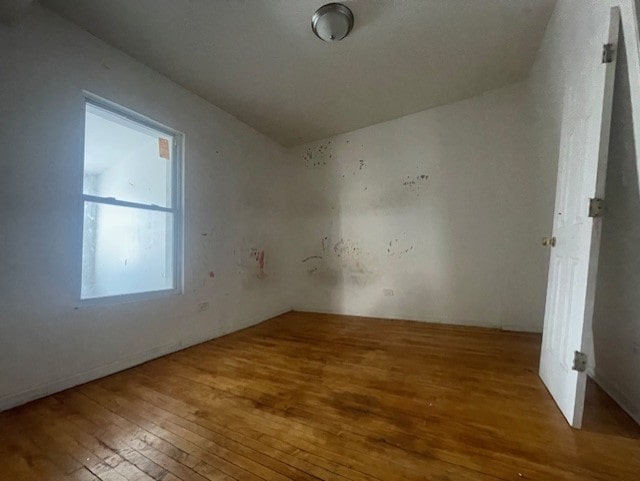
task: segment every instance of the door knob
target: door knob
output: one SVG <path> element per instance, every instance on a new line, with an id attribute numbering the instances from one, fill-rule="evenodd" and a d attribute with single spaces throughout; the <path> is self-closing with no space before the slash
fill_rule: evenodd
<path id="1" fill-rule="evenodd" d="M 556 245 L 556 238 L 554 237 L 543 237 L 542 241 L 542 245 L 544 246 L 548 246 L 553 247 Z"/>

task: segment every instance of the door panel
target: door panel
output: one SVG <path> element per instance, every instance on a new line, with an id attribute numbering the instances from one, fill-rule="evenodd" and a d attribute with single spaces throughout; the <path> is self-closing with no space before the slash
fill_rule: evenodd
<path id="1" fill-rule="evenodd" d="M 591 329 L 601 219 L 589 218 L 589 198 L 604 197 L 604 188 L 615 69 L 615 61 L 602 64 L 600 55 L 603 44 L 612 43 L 616 47 L 620 20 L 618 8 L 613 8 L 611 12 L 608 38 L 593 38 L 588 47 L 592 52 L 593 60 L 576 67 L 583 71 L 571 72 L 576 81 L 566 91 L 560 139 L 560 149 L 553 230 L 556 243 L 551 252 L 540 368 L 540 375 L 568 422 L 576 428 L 581 427 L 587 374 L 572 370 L 574 351 L 585 351 L 585 331 Z"/>

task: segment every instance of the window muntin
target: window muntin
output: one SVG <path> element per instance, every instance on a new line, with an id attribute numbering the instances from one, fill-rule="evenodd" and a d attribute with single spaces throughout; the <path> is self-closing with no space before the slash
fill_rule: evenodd
<path id="1" fill-rule="evenodd" d="M 177 234 L 179 230 L 178 187 L 178 135 L 145 119 L 87 100 L 85 107 L 85 139 L 83 193 L 84 207 L 81 298 L 87 299 L 174 290 L 178 288 L 178 252 L 180 244 Z"/>

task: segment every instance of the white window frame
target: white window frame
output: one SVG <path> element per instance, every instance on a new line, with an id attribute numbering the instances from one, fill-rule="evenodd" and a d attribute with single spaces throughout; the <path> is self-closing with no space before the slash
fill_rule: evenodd
<path id="1" fill-rule="evenodd" d="M 174 129 L 127 108 L 86 91 L 83 91 L 83 121 L 82 178 L 80 190 L 81 200 L 80 214 L 81 218 L 80 261 L 80 282 L 78 286 L 78 295 L 80 302 L 84 305 L 97 305 L 114 304 L 159 298 L 183 293 L 183 246 L 184 242 L 183 215 L 183 204 L 184 134 Z M 89 298 L 81 298 L 82 269 L 84 246 L 82 235 L 84 228 L 84 210 L 86 202 L 98 203 L 116 206 L 130 207 L 173 214 L 173 288 L 167 289 Z M 144 126 L 158 131 L 173 138 L 171 189 L 172 193 L 171 207 L 163 207 L 153 204 L 145 204 L 119 200 L 112 197 L 103 197 L 91 195 L 84 193 L 84 148 L 86 121 L 86 105 L 92 105 Z"/>

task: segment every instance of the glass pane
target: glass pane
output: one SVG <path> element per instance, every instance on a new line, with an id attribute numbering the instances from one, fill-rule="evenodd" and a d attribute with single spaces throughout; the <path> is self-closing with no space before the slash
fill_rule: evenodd
<path id="1" fill-rule="evenodd" d="M 90 202 L 85 202 L 84 211 L 82 284 L 81 295 L 82 299 L 170 289 L 174 288 L 173 235 L 173 214 L 162 212 Z"/>
<path id="2" fill-rule="evenodd" d="M 96 106 L 87 103 L 85 117 L 84 185 L 83 190 L 85 194 L 103 197 L 112 197 L 120 200 L 145 204 L 153 204 L 164 207 L 171 207 L 171 198 L 172 158 L 174 137 Z"/>

